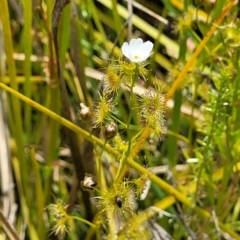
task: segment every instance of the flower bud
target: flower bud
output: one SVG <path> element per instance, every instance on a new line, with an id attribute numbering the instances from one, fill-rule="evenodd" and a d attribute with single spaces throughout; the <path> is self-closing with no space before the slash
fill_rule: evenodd
<path id="1" fill-rule="evenodd" d="M 87 120 L 90 119 L 90 118 L 92 114 L 90 108 L 86 106 L 82 103 L 80 103 L 80 107 L 81 107 L 80 111 L 80 115 L 83 120 Z"/>
<path id="2" fill-rule="evenodd" d="M 142 193 L 141 193 L 139 198 L 141 199 L 139 200 L 144 200 L 147 196 L 150 188 L 151 182 L 151 180 L 149 179 L 145 179 L 145 185 L 142 191 Z"/>

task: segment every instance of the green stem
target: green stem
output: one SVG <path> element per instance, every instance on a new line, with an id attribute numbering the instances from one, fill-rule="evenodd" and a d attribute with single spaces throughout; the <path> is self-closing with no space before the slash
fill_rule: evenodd
<path id="1" fill-rule="evenodd" d="M 130 111 L 127 123 L 127 133 L 129 140 L 128 145 L 128 149 L 125 157 L 121 160 L 120 165 L 118 169 L 117 174 L 114 180 L 114 183 L 118 182 L 119 178 L 121 175 L 122 169 L 123 171 L 125 164 L 126 166 L 127 159 L 129 155 L 132 143 L 132 138 L 130 132 L 130 128 L 132 116 L 133 111 L 132 110 L 134 101 L 134 97 L 133 88 L 136 81 L 138 77 L 139 71 L 137 63 L 135 66 L 135 70 L 134 74 L 131 78 L 130 93 Z"/>
<path id="2" fill-rule="evenodd" d="M 203 158 L 203 162 L 201 163 L 197 178 L 197 185 L 195 195 L 195 199 L 196 201 L 200 185 L 202 173 L 203 173 L 203 169 L 205 168 L 210 182 L 212 182 L 212 178 L 213 166 L 212 162 L 210 160 L 210 156 L 208 156 L 211 146 L 210 146 L 213 136 L 214 132 L 216 128 L 217 121 L 216 121 L 219 109 L 219 105 L 221 104 L 221 98 L 224 85 L 224 82 L 223 79 L 220 87 L 218 96 L 216 101 L 217 103 L 214 110 L 213 114 L 212 119 L 211 129 L 208 135 L 208 137 L 206 141 L 205 146 Z M 212 202 L 213 205 L 214 198 L 212 194 L 212 189 L 210 189 L 209 196 L 209 198 Z"/>
<path id="3" fill-rule="evenodd" d="M 103 184 L 102 183 L 102 165 L 101 158 L 102 154 L 105 149 L 105 148 L 107 141 L 106 139 L 99 155 L 97 163 L 98 179 L 99 184 L 98 184 L 100 188 L 101 188 Z"/>
<path id="4" fill-rule="evenodd" d="M 112 114 L 110 114 L 110 117 L 115 120 L 115 121 L 119 123 L 120 123 L 126 130 L 128 126 L 126 125 L 128 124 L 126 124 L 117 118 Z"/>
<path id="5" fill-rule="evenodd" d="M 98 227 L 94 224 L 93 224 L 90 222 L 80 217 L 75 216 L 71 216 L 71 218 L 84 223 L 96 229 Z"/>

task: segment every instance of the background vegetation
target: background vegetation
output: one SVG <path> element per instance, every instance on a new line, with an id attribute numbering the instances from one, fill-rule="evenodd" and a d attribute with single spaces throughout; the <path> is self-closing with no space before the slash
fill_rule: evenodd
<path id="1" fill-rule="evenodd" d="M 143 239 L 240 239 L 239 157 L 240 153 L 240 93 L 239 44 L 240 40 L 239 23 L 239 6 L 232 1 L 202 1 L 178 0 L 148 1 L 84 0 L 60 1 L 44 0 L 1 0 L 0 6 L 0 177 L 1 200 L 0 207 L 0 239 Z M 154 53 L 149 57 L 150 63 L 135 76 L 135 87 L 121 89 L 111 96 L 114 111 L 107 117 L 115 120 L 117 126 L 115 139 L 106 141 L 106 121 L 93 128 L 102 98 L 103 80 L 110 67 L 117 63 L 120 67 L 126 63 L 120 49 L 123 43 L 137 37 L 154 42 Z M 139 100 L 148 89 L 154 91 L 162 102 L 161 127 L 156 138 L 152 127 L 139 121 L 143 101 Z M 91 108 L 93 113 L 91 121 L 86 123 L 80 116 L 80 102 Z M 85 175 L 90 178 L 90 189 L 86 189 Z M 121 78 L 126 80 L 125 72 L 121 72 Z M 146 187 L 151 182 L 151 186 L 148 193 Z M 145 200 L 141 192 L 147 192 Z M 85 185 L 84 191 L 79 185 Z"/>

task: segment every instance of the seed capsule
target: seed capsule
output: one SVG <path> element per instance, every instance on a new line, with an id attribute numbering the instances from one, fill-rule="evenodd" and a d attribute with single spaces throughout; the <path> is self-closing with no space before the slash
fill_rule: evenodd
<path id="1" fill-rule="evenodd" d="M 116 134 L 117 132 L 117 128 L 115 123 L 113 122 L 112 122 L 104 128 L 104 130 L 103 134 L 106 140 L 112 139 Z"/>
<path id="2" fill-rule="evenodd" d="M 94 187 L 97 186 L 97 182 L 93 176 L 86 174 L 86 176 L 85 176 L 83 181 L 81 181 L 81 185 L 84 190 L 93 190 Z"/>

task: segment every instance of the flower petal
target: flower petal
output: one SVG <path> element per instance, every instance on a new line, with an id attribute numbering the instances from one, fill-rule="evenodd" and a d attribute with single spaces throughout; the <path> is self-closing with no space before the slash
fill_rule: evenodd
<path id="1" fill-rule="evenodd" d="M 140 38 L 136 38 L 138 39 L 131 39 L 129 44 L 131 48 L 132 45 L 133 46 L 142 45 L 143 44 L 143 40 Z"/>
<path id="2" fill-rule="evenodd" d="M 137 63 L 139 63 L 146 60 L 150 55 L 153 48 L 153 43 L 152 43 L 149 41 L 148 41 L 144 43 L 142 39 L 140 38 L 136 38 L 138 39 L 131 39 L 129 43 L 129 44 L 125 42 L 122 46 L 122 51 L 123 55 L 129 59 L 131 61 Z"/>
<path id="3" fill-rule="evenodd" d="M 123 44 L 121 49 L 124 56 L 128 58 L 129 58 L 129 44 L 127 42 L 123 42 L 125 43 Z"/>
<path id="4" fill-rule="evenodd" d="M 144 52 L 150 54 L 153 48 L 153 43 L 149 41 L 148 41 L 143 44 L 143 48 Z"/>

